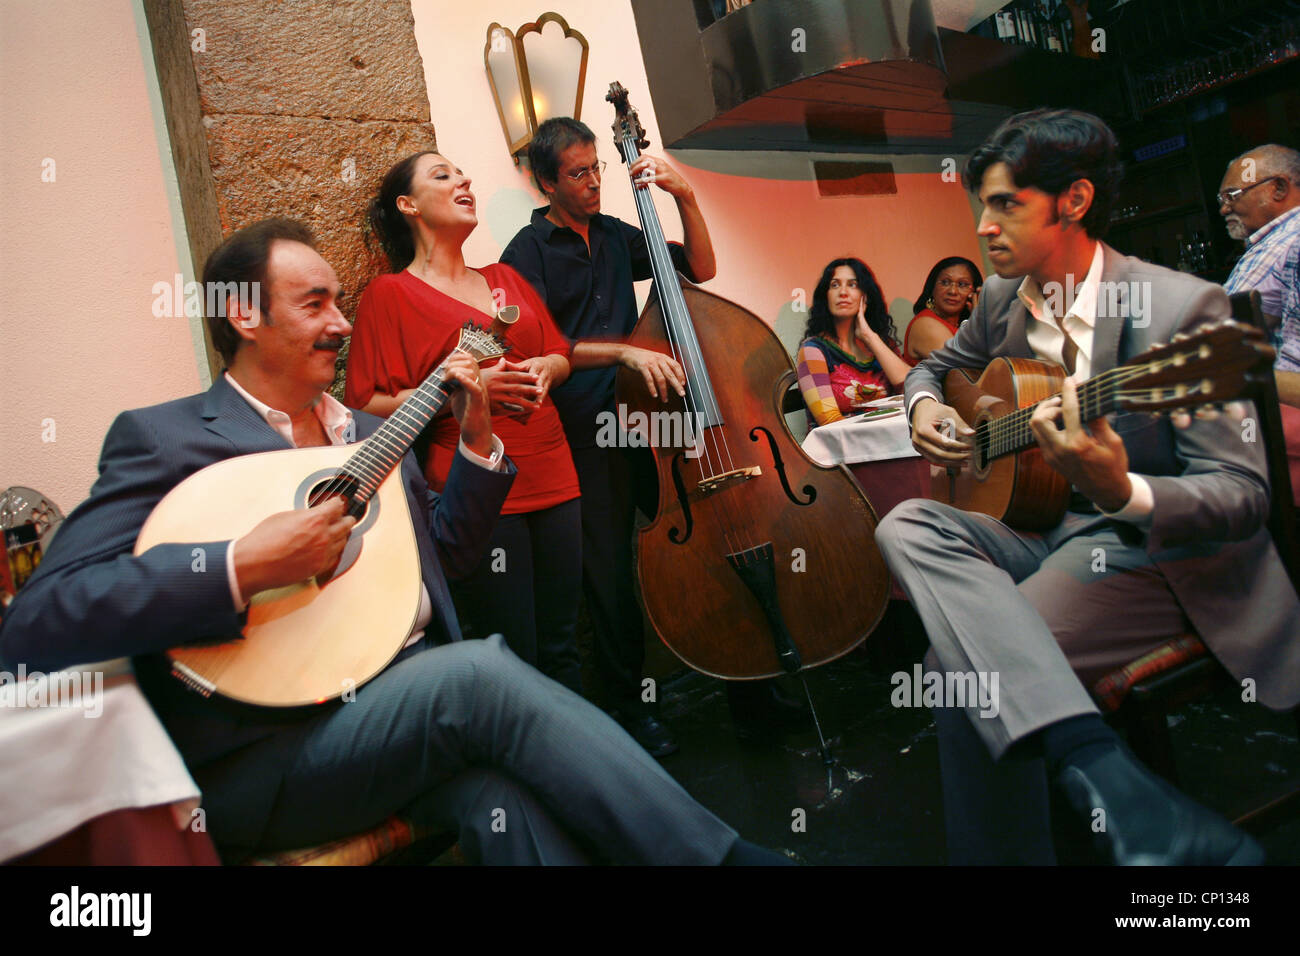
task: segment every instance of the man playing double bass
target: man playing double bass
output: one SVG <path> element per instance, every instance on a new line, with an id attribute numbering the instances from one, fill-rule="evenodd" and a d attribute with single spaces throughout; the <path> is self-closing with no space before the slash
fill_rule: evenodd
<path id="1" fill-rule="evenodd" d="M 978 226 L 995 269 L 969 322 L 907 377 L 906 396 L 915 447 L 932 462 L 958 467 L 970 459 L 972 430 L 944 400 L 944 375 L 957 367 L 981 369 L 999 355 L 1060 363 L 1071 373 L 1060 395 L 1041 402 L 1029 423 L 1046 462 L 1073 484 L 1070 507 L 1059 525 L 1043 533 L 1020 532 L 993 518 L 921 499 L 903 503 L 882 521 L 876 540 L 921 617 L 931 642 L 930 670 L 998 675 L 999 707 L 937 710 L 950 862 L 1053 862 L 1047 810 L 1047 784 L 1055 783 L 1115 863 L 1219 864 L 1259 863 L 1263 853 L 1255 842 L 1156 777 L 1132 757 L 1105 723 L 1085 688 L 1110 671 L 1193 629 L 1236 679 L 1255 681 L 1260 702 L 1281 710 L 1300 702 L 1300 606 L 1267 531 L 1269 495 L 1264 453 L 1228 415 L 1171 421 L 1138 412 L 1087 422 L 1081 416 L 1076 385 L 1203 321 L 1228 317 L 1230 304 L 1220 287 L 1119 254 L 1101 242 L 1122 172 L 1114 134 L 1094 115 L 1064 110 L 1036 110 L 1010 118 L 970 157 L 965 180 L 985 206 Z M 1126 318 L 1101 307 L 1113 282 L 1138 287 L 1145 309 Z M 952 438 L 940 429 L 945 418 L 956 424 Z"/>
<path id="2" fill-rule="evenodd" d="M 615 373 L 619 364 L 641 373 L 649 390 L 666 402 L 671 390 L 683 396 L 685 377 L 680 365 L 669 356 L 624 344 L 638 320 L 633 282 L 652 277 L 649 251 L 642 230 L 600 212 L 602 162 L 598 160 L 594 134 L 586 125 L 570 117 L 556 117 L 541 124 L 528 149 L 535 183 L 551 203 L 534 211 L 530 224 L 519 230 L 500 258 L 525 276 L 541 294 L 561 331 L 575 342 L 570 380 L 551 394 L 561 416 L 581 485 L 584 590 L 593 627 L 596 668 L 612 709 L 634 737 L 655 757 L 670 754 L 678 748 L 670 732 L 642 697 L 644 645 L 643 617 L 634 593 L 632 543 L 636 508 L 652 515 L 655 509 L 655 478 L 652 458 L 646 449 L 602 448 L 596 444 L 600 413 L 615 413 Z M 668 243 L 674 267 L 694 283 L 709 280 L 717 271 L 707 227 L 690 185 L 663 159 L 642 155 L 629 171 L 640 189 L 654 183 L 675 198 L 683 227 L 684 244 Z M 798 716 L 802 708 L 777 696 L 775 685 L 728 682 L 729 700 L 738 724 L 780 723 L 789 708 Z"/>

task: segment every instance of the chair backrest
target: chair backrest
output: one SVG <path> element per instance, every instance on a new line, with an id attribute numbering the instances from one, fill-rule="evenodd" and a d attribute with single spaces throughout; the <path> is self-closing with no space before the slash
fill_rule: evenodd
<path id="1" fill-rule="evenodd" d="M 802 442 L 809 430 L 809 414 L 800 389 L 797 374 L 794 370 L 788 370 L 778 382 L 778 389 L 783 389 L 781 411 L 796 439 Z"/>
<path id="2" fill-rule="evenodd" d="M 1259 418 L 1259 432 L 1266 451 L 1271 494 L 1269 526 L 1275 545 L 1296 589 L 1300 593 L 1300 547 L 1297 543 L 1296 512 L 1275 379 L 1270 370 L 1269 374 L 1261 375 L 1252 395 Z M 1269 332 L 1261 307 L 1259 292 L 1253 291 L 1234 293 L 1230 297 L 1234 319 Z"/>

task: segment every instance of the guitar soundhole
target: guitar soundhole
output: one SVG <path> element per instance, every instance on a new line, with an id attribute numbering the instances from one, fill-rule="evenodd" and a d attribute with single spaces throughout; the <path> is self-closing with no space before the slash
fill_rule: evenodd
<path id="1" fill-rule="evenodd" d="M 355 478 L 339 475 L 337 470 L 331 468 L 321 470 L 305 477 L 300 483 L 294 495 L 294 508 L 304 509 L 338 494 L 348 500 L 347 513 L 356 518 L 357 523 L 353 529 L 351 537 L 356 542 L 375 522 L 380 510 L 380 503 L 377 494 L 362 503 L 356 500 L 358 485 Z"/>
<path id="2" fill-rule="evenodd" d="M 331 498 L 338 497 L 344 499 L 346 504 L 345 513 L 355 518 L 359 526 L 363 522 L 369 509 L 369 502 L 358 502 L 353 496 L 356 490 L 354 481 L 336 478 L 332 478 L 318 482 L 309 489 L 305 500 L 308 506 L 315 506 L 323 503 Z"/>
<path id="3" fill-rule="evenodd" d="M 971 463 L 972 475 L 979 480 L 983 480 L 989 473 L 991 461 L 988 457 L 986 449 L 980 446 L 981 437 L 987 438 L 987 423 L 991 420 L 991 416 L 981 415 L 976 420 L 973 426 L 976 430 L 976 444 L 972 450 Z"/>

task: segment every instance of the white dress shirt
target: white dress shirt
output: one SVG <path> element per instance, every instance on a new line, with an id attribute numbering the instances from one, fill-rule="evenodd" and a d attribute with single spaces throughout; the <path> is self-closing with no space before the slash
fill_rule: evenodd
<path id="1" fill-rule="evenodd" d="M 346 444 L 346 437 L 354 434 L 352 412 L 326 392 L 322 392 L 321 399 L 313 408 L 332 446 Z M 227 371 L 224 378 L 271 427 L 291 445 L 297 447 L 293 435 L 292 420 L 288 414 L 270 407 L 245 390 Z M 504 451 L 500 438 L 493 434 L 493 457 L 485 458 L 470 450 L 462 438 L 459 445 L 459 452 L 476 465 L 499 472 L 504 466 Z M 403 647 L 408 647 L 422 638 L 424 630 L 432 616 L 432 604 L 427 590 L 422 583 L 419 613 L 411 634 Z M 228 579 L 235 608 L 242 612 L 248 604 L 239 589 L 235 571 L 234 557 L 236 542 L 232 540 L 227 550 L 226 565 Z"/>
<path id="2" fill-rule="evenodd" d="M 1090 375 L 1097 307 L 1103 263 L 1103 245 L 1097 241 L 1089 270 L 1082 283 L 1074 288 L 1074 301 L 1058 324 L 1052 306 L 1063 306 L 1068 289 L 1049 289 L 1050 295 L 1045 295 L 1038 281 L 1026 275 L 1016 293 L 1032 317 L 1026 329 L 1029 346 L 1038 359 L 1064 365 L 1065 329 L 1077 347 L 1073 377 L 1077 383 L 1085 381 Z M 1139 474 L 1128 472 L 1132 488 L 1128 502 L 1116 512 L 1101 512 L 1115 519 L 1143 527 L 1150 526 L 1154 503 L 1151 487 Z M 924 390 L 914 396 L 907 412 L 909 423 L 914 405 L 925 394 L 942 403 L 942 398 Z"/>

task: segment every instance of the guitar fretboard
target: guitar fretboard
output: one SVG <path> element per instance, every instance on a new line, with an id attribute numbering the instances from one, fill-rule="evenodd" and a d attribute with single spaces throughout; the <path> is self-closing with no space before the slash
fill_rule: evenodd
<path id="1" fill-rule="evenodd" d="M 350 484 L 355 481 L 355 492 L 349 496 L 362 505 L 371 498 L 386 478 L 398 465 L 419 435 L 447 401 L 457 384 L 447 382 L 444 376 L 445 360 L 420 385 L 349 458 L 340 471 L 340 477 Z M 450 354 L 462 351 L 458 346 Z"/>
<path id="2" fill-rule="evenodd" d="M 974 443 L 985 461 L 1035 447 L 1037 442 L 1029 425 L 1038 403 L 978 425 L 975 430 Z M 1118 399 L 1126 368 L 1120 367 L 1089 380 L 1077 387 L 1081 419 L 1087 423 L 1119 408 Z"/>

